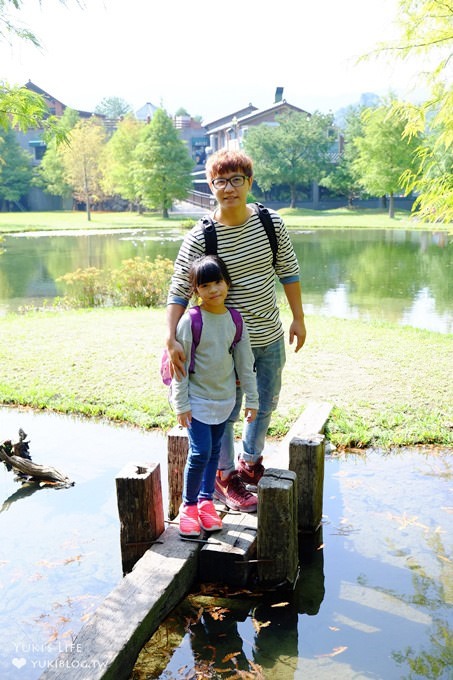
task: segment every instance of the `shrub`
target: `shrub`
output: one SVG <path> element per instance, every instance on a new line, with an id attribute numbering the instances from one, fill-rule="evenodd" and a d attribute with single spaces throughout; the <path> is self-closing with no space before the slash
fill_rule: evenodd
<path id="1" fill-rule="evenodd" d="M 73 307 L 91 307 L 102 306 L 108 293 L 109 285 L 108 281 L 109 277 L 107 273 L 94 267 L 84 269 L 78 269 L 74 272 L 65 274 L 57 279 L 57 282 L 61 282 L 69 289 L 70 294 L 64 297 L 62 302 Z"/>
<path id="2" fill-rule="evenodd" d="M 145 258 L 137 257 L 123 261 L 120 268 L 111 272 L 112 290 L 112 296 L 115 304 L 137 307 L 141 306 L 152 307 L 165 303 L 168 289 L 173 269 L 173 262 L 169 259 L 159 256 L 152 262 L 147 255 Z"/>
<path id="3" fill-rule="evenodd" d="M 72 273 L 68 273 L 57 279 L 69 289 L 69 294 L 59 300 L 58 304 L 74 307 L 93 307 L 106 305 L 127 306 L 137 307 L 141 306 L 152 307 L 165 303 L 168 289 L 173 271 L 173 262 L 169 259 L 158 256 L 153 262 L 147 257 L 143 258 L 139 257 L 124 260 L 119 268 L 109 272 L 105 272 L 95 268 L 79 269 Z"/>

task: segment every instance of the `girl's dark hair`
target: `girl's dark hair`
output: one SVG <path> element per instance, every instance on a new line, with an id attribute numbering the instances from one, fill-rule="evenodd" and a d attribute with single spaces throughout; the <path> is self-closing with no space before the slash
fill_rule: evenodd
<path id="1" fill-rule="evenodd" d="M 189 271 L 189 281 L 192 291 L 194 292 L 198 286 L 215 281 L 224 280 L 229 287 L 231 287 L 232 282 L 226 266 L 222 259 L 215 255 L 205 255 L 194 260 L 191 264 Z"/>

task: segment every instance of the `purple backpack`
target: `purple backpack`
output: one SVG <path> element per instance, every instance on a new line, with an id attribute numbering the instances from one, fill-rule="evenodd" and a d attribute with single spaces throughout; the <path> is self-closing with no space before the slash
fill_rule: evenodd
<path id="1" fill-rule="evenodd" d="M 195 306 L 188 309 L 191 320 L 191 324 L 193 340 L 191 350 L 191 355 L 189 367 L 189 373 L 194 373 L 195 357 L 196 348 L 200 341 L 203 322 L 201 311 L 199 306 Z M 243 321 L 241 314 L 235 308 L 228 308 L 236 327 L 235 335 L 232 343 L 229 349 L 230 354 L 242 337 Z M 171 361 L 166 348 L 162 355 L 160 368 L 160 372 L 162 380 L 165 385 L 170 385 L 172 380 Z"/>

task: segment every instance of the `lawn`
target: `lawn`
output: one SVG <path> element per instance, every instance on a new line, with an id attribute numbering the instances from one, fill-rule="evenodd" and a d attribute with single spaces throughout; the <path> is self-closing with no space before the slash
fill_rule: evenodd
<path id="1" fill-rule="evenodd" d="M 453 365 L 453 344 L 449 336 L 413 328 L 313 316 L 307 318 L 308 335 L 305 347 L 296 355 L 288 345 L 281 398 L 272 423 L 271 435 L 282 436 L 310 400 L 329 401 L 334 407 L 329 424 L 329 435 L 334 443 L 342 447 L 378 446 L 386 448 L 413 444 L 453 445 L 453 418 L 450 375 L 446 367 Z M 165 332 L 165 309 L 115 309 L 34 312 L 23 315 L 11 314 L 2 319 L 0 325 L 0 402 L 122 421 L 146 428 L 168 428 L 176 422 L 168 403 L 168 393 L 159 376 L 159 367 Z M 284 324 L 288 329 L 289 315 L 287 308 L 282 310 Z"/>

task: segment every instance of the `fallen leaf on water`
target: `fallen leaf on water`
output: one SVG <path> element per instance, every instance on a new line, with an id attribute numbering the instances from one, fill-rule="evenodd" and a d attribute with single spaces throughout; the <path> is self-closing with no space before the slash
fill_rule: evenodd
<path id="1" fill-rule="evenodd" d="M 338 647 L 334 648 L 332 652 L 330 653 L 320 655 L 316 655 L 317 658 L 329 657 L 333 657 L 344 652 L 344 651 L 348 649 L 348 647 L 346 646 L 340 646 L 342 647 Z"/>
<path id="2" fill-rule="evenodd" d="M 252 618 L 252 624 L 256 632 L 259 633 L 262 628 L 268 627 L 271 623 L 270 621 L 262 622 L 257 621 L 256 619 Z"/>
<path id="3" fill-rule="evenodd" d="M 207 610 L 211 617 L 215 620 L 222 620 L 229 611 L 229 609 L 220 607 L 214 607 Z"/>

